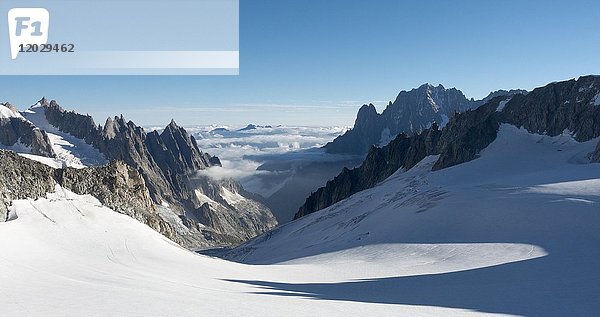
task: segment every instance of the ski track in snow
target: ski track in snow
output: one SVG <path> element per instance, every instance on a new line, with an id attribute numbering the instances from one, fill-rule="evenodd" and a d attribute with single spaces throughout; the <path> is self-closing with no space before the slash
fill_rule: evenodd
<path id="1" fill-rule="evenodd" d="M 598 142 L 577 143 L 567 136 L 553 138 L 536 135 L 503 125 L 497 139 L 474 161 L 435 172 L 429 171 L 437 157 L 428 157 L 408 172 L 395 174 L 375 188 L 361 192 L 329 208 L 278 228 L 236 250 L 239 259 L 251 264 L 236 263 L 194 254 L 178 246 L 139 222 L 102 206 L 92 196 L 79 196 L 60 188 L 45 199 L 13 201 L 9 222 L 0 224 L 0 304 L 2 315 L 171 316 L 213 315 L 226 316 L 355 316 L 455 316 L 493 314 L 554 316 L 591 315 L 600 310 L 600 273 L 598 269 L 600 234 L 599 192 L 600 164 L 585 164 L 585 157 Z"/>

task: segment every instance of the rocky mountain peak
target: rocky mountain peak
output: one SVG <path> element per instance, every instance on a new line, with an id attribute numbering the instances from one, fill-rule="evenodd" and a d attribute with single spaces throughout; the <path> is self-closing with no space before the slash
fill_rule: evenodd
<path id="1" fill-rule="evenodd" d="M 184 129 L 177 125 L 175 121 L 172 119 L 168 125 L 163 129 L 163 131 L 160 135 L 165 137 L 168 135 L 176 136 L 174 135 L 180 136 L 185 139 L 185 138 L 189 138 L 189 134 Z"/>
<path id="2" fill-rule="evenodd" d="M 438 84 L 437 86 L 430 83 L 425 83 L 423 84 L 417 88 L 410 91 L 424 92 L 441 91 L 447 90 L 446 89 L 442 84 Z"/>
<path id="3" fill-rule="evenodd" d="M 18 109 L 8 102 L 5 103 L 1 104 L 0 105 L 1 105 L 7 108 L 13 112 L 13 113 L 18 114 Z"/>
<path id="4" fill-rule="evenodd" d="M 355 127 L 360 127 L 365 125 L 374 120 L 376 120 L 379 115 L 379 114 L 373 104 L 367 104 L 369 105 L 364 104 L 359 110 L 355 121 Z"/>
<path id="5" fill-rule="evenodd" d="M 113 120 L 115 125 L 116 126 L 120 128 L 121 127 L 125 127 L 127 126 L 127 122 L 122 114 L 118 116 L 115 116 Z"/>
<path id="6" fill-rule="evenodd" d="M 416 88 L 406 91 L 401 91 L 392 104 L 396 108 L 409 108 L 404 110 L 409 110 L 419 108 L 421 108 L 426 105 L 441 105 L 447 108 L 463 108 L 466 106 L 470 106 L 469 101 L 460 90 L 453 88 L 446 89 L 442 84 L 434 85 L 427 83 Z M 389 111 L 398 110 L 386 108 Z"/>
<path id="7" fill-rule="evenodd" d="M 46 97 L 45 96 L 41 98 L 37 103 L 39 105 L 43 107 L 49 106 L 50 103 Z"/>
<path id="8" fill-rule="evenodd" d="M 367 115 L 373 114 L 377 114 L 377 111 L 375 106 L 371 103 L 367 104 L 369 105 L 366 104 L 362 106 L 361 107 L 358 112 L 359 114 L 364 116 Z"/>
<path id="9" fill-rule="evenodd" d="M 66 110 L 61 107 L 56 100 L 51 100 L 48 105 L 47 101 L 46 103 L 42 103 L 43 107 L 44 107 L 47 109 L 49 108 L 57 110 L 57 111 L 66 112 Z"/>
<path id="10" fill-rule="evenodd" d="M 108 139 L 113 139 L 117 134 L 119 130 L 118 122 L 114 120 L 110 117 L 108 117 L 104 125 L 102 134 Z"/>
<path id="11" fill-rule="evenodd" d="M 429 128 L 433 122 L 437 122 L 439 126 L 444 126 L 455 112 L 459 112 L 479 106 L 480 102 L 468 100 L 460 90 L 454 88 L 446 89 L 441 83 L 436 86 L 426 83 L 417 88 L 399 93 L 394 102 L 390 102 L 384 111 L 379 115 L 372 105 L 362 107 L 359 111 L 353 128 L 326 145 L 325 149 L 331 153 L 343 153 L 366 154 L 372 145 L 383 146 L 395 136 L 401 133 L 414 134 Z"/>

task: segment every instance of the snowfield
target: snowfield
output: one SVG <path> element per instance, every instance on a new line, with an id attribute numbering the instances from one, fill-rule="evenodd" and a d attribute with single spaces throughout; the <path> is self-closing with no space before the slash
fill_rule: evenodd
<path id="1" fill-rule="evenodd" d="M 550 137 L 530 134 L 514 127 L 503 125 L 497 139 L 474 161 L 431 173 L 436 157 L 428 157 L 408 172 L 395 174 L 375 188 L 361 192 L 331 207 L 280 227 L 230 252 L 228 256 L 245 264 L 198 255 L 181 248 L 139 222 L 101 206 L 93 197 L 76 195 L 59 187 L 45 199 L 14 201 L 9 222 L 0 223 L 0 314 L 12 316 L 107 316 L 223 316 L 453 316 L 494 314 L 537 316 L 596 315 L 600 308 L 600 269 L 600 164 L 589 164 L 587 157 L 597 142 L 578 143 L 568 136 Z"/>
<path id="2" fill-rule="evenodd" d="M 8 222 L 0 224 L 0 312 L 4 316 L 241 316 L 322 315 L 393 315 L 401 312 L 461 315 L 469 311 L 433 307 L 415 308 L 382 303 L 366 303 L 337 300 L 315 301 L 305 296 L 283 296 L 285 292 L 271 291 L 268 287 L 249 285 L 245 281 L 259 280 L 277 283 L 341 283 L 350 281 L 354 278 L 369 278 L 377 276 L 364 271 L 364 267 L 354 267 L 354 263 L 342 264 L 343 270 L 324 264 L 254 266 L 225 261 L 195 254 L 176 245 L 143 224 L 100 205 L 92 196 L 79 196 L 57 186 L 57 191 L 44 199 L 15 201 Z"/>

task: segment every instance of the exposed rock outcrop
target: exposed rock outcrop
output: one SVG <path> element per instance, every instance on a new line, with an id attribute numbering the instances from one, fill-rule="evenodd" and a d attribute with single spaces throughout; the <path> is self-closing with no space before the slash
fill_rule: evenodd
<path id="1" fill-rule="evenodd" d="M 30 198 L 34 199 L 45 196 L 49 192 L 53 192 L 57 184 L 78 194 L 89 194 L 95 197 L 106 206 L 117 211 L 133 216 L 144 214 L 150 214 L 155 211 L 153 203 L 143 180 L 137 171 L 119 161 L 114 161 L 107 166 L 82 169 L 67 168 L 63 169 L 55 169 L 41 163 L 24 158 L 12 151 L 0 150 L 0 177 L 2 181 L 0 185 L 0 209 L 5 213 L 9 204 L 12 200 Z"/>
<path id="2" fill-rule="evenodd" d="M 600 106 L 595 104 L 597 95 L 600 91 L 600 76 L 583 76 L 576 80 L 572 80 L 554 83 L 534 90 L 526 95 L 517 95 L 508 102 L 502 112 L 501 121 L 526 128 L 529 132 L 554 136 L 562 134 L 566 130 L 571 133 L 576 140 L 581 141 L 589 140 L 600 135 Z"/>
<path id="3" fill-rule="evenodd" d="M 11 117 L 9 118 L 0 118 L 0 146 L 9 147 L 14 147 L 20 145 L 29 148 L 31 154 L 39 155 L 49 157 L 55 157 L 56 155 L 52 147 L 49 139 L 45 131 L 41 130 L 22 118 Z"/>
<path id="4" fill-rule="evenodd" d="M 474 110 L 470 110 L 453 116 L 447 126 L 443 129 L 441 139 L 436 153 L 441 155 L 433 167 L 433 170 L 437 170 L 473 160 L 478 154 L 483 149 L 495 140 L 499 126 L 497 109 L 499 105 L 507 97 L 497 97 L 486 104 Z"/>
<path id="5" fill-rule="evenodd" d="M 30 198 L 38 198 L 44 196 L 45 194 L 54 190 L 55 184 L 53 177 L 53 172 L 51 168 L 47 166 L 24 158 L 11 151 L 0 150 L 0 177 L 2 180 L 0 183 L 0 221 L 5 221 L 8 214 L 7 208 L 12 200 Z"/>
<path id="6" fill-rule="evenodd" d="M 488 96 L 481 100 L 480 104 L 482 105 L 488 102 L 497 97 L 508 97 L 520 94 L 524 95 L 528 94 L 528 90 L 518 89 L 512 89 L 510 90 L 499 90 L 491 92 Z"/>

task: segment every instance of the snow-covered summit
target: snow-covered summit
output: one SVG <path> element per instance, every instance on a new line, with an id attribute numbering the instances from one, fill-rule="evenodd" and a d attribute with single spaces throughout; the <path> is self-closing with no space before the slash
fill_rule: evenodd
<path id="1" fill-rule="evenodd" d="M 24 119 L 23 117 L 15 107 L 8 103 L 1 104 L 0 102 L 0 119 L 5 118 L 13 118 Z"/>

